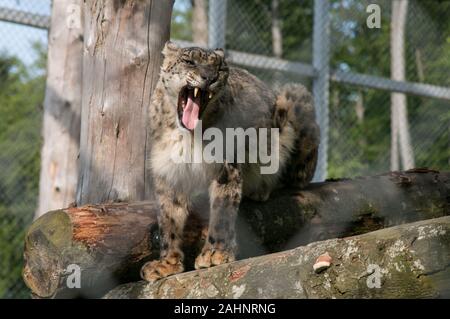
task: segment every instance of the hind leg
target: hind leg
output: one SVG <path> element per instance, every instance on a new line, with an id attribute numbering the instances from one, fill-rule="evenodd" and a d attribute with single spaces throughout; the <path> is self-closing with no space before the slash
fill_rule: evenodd
<path id="1" fill-rule="evenodd" d="M 315 114 L 312 96 L 303 85 L 290 85 L 284 86 L 278 95 L 273 119 L 275 127 L 280 127 L 280 137 L 289 148 L 289 158 L 283 180 L 283 185 L 295 186 L 303 188 L 307 186 L 314 176 L 318 155 L 318 151 L 320 140 L 320 130 L 315 118 Z"/>
<path id="2" fill-rule="evenodd" d="M 245 193 L 244 196 L 254 201 L 263 202 L 268 200 L 272 191 L 272 188 L 264 182 L 262 182 L 260 186 L 255 190 L 250 191 L 249 194 Z"/>
<path id="3" fill-rule="evenodd" d="M 293 160 L 294 168 L 293 170 L 295 173 L 293 181 L 296 187 L 304 188 L 310 183 L 314 176 L 316 168 L 318 156 L 318 143 L 314 143 L 312 138 L 304 138 L 299 140 L 299 147 L 302 151 L 299 152 Z"/>

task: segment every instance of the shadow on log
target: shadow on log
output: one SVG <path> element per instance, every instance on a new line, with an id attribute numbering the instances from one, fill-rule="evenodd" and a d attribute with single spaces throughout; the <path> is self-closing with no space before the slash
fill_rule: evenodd
<path id="1" fill-rule="evenodd" d="M 400 224 L 450 215 L 450 173 L 421 169 L 405 172 L 395 172 L 377 176 L 312 184 L 305 190 L 285 189 L 273 194 L 267 202 L 262 203 L 245 200 L 241 204 L 238 222 L 239 259 L 285 250 L 316 241 L 357 235 Z M 25 244 L 25 263 L 23 273 L 24 280 L 36 297 L 97 297 L 121 283 L 138 280 L 139 267 L 146 261 L 158 257 L 159 245 L 156 204 L 151 202 L 121 203 L 91 205 L 70 208 L 49 212 L 34 222 L 27 233 Z M 199 250 L 207 230 L 207 207 L 201 199 L 193 208 L 184 234 L 187 269 L 192 269 L 193 259 Z M 69 288 L 67 283 L 73 273 L 67 267 L 73 264 L 81 268 L 81 289 Z"/>
<path id="2" fill-rule="evenodd" d="M 104 298 L 287 298 L 450 298 L 450 216 L 440 218 L 389 228 L 362 235 L 341 239 L 335 239 L 314 243 L 287 251 L 244 260 L 207 269 L 175 275 L 151 284 L 142 281 L 117 287 L 107 294 Z M 332 260 L 330 267 L 319 273 L 314 273 L 313 266 L 317 257 L 327 251 Z"/>

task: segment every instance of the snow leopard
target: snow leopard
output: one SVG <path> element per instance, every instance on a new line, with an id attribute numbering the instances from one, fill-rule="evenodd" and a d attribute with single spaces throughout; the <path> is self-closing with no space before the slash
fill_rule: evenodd
<path id="1" fill-rule="evenodd" d="M 273 191 L 287 186 L 305 188 L 313 178 L 317 162 L 320 134 L 319 126 L 316 122 L 312 96 L 304 86 L 299 84 L 286 84 L 277 90 L 273 90 L 262 81 L 244 69 L 228 65 L 224 50 L 195 47 L 182 48 L 170 41 L 164 45 L 162 69 L 149 106 L 149 126 L 151 149 L 149 163 L 153 178 L 153 188 L 159 204 L 160 258 L 146 263 L 141 269 L 141 277 L 150 282 L 184 271 L 184 255 L 182 249 L 183 232 L 194 196 L 202 192 L 209 195 L 209 222 L 208 233 L 203 247 L 195 261 L 195 269 L 206 268 L 234 261 L 237 251 L 235 223 L 242 198 L 260 201 L 266 201 Z M 176 162 L 172 155 L 196 151 L 191 138 L 200 124 L 202 134 L 212 129 L 226 137 L 227 129 L 234 128 L 246 132 L 250 129 L 263 130 L 267 137 L 260 146 L 262 134 L 257 136 L 258 140 L 243 144 L 231 143 L 232 151 L 216 150 L 222 158 L 216 161 Z M 263 161 L 247 161 L 256 145 L 273 151 L 278 150 L 276 158 L 278 163 L 276 172 L 262 174 Z M 235 160 L 239 150 L 245 153 L 244 161 Z M 272 144 L 273 130 L 277 132 L 276 144 Z M 222 144 L 229 145 L 230 138 Z"/>

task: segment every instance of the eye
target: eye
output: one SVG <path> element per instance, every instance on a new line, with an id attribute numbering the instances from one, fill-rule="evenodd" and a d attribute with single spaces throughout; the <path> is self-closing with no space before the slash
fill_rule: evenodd
<path id="1" fill-rule="evenodd" d="M 195 62 L 191 60 L 187 59 L 183 59 L 183 62 L 188 65 L 193 65 L 191 66 L 195 65 Z"/>

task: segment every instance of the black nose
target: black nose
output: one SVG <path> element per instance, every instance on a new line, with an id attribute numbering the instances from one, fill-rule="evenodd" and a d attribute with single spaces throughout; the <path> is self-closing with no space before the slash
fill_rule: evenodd
<path id="1" fill-rule="evenodd" d="M 202 80 L 203 80 L 209 83 L 213 80 L 212 79 L 211 75 L 207 74 L 201 74 L 201 76 Z"/>
<path id="2" fill-rule="evenodd" d="M 214 69 L 210 67 L 205 66 L 201 68 L 200 67 L 199 74 L 200 76 L 203 81 L 205 81 L 206 84 L 209 85 L 217 80 L 217 75 Z"/>
<path id="3" fill-rule="evenodd" d="M 214 74 L 201 74 L 202 81 L 203 79 L 208 85 L 215 82 L 217 80 L 217 76 Z"/>

